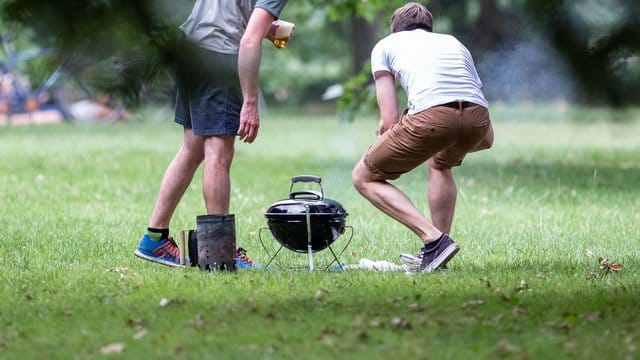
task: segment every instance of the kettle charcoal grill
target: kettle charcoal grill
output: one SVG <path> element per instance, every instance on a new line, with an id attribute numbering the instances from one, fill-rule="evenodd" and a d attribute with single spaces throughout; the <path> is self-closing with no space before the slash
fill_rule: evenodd
<path id="1" fill-rule="evenodd" d="M 351 236 L 340 253 L 342 254 L 350 242 L 354 232 L 351 227 L 346 225 L 346 218 L 348 214 L 339 202 L 324 197 L 324 192 L 321 182 L 321 178 L 313 175 L 301 175 L 292 177 L 289 192 L 289 198 L 281 200 L 271 205 L 265 213 L 269 230 L 280 246 L 270 259 L 266 266 L 270 265 L 283 248 L 299 253 L 306 253 L 309 260 L 309 269 L 313 271 L 313 253 L 327 249 L 331 252 L 333 259 L 327 268 L 335 261 L 341 269 L 342 264 L 331 246 L 344 233 L 346 228 L 350 228 Z M 316 183 L 320 190 L 306 190 L 292 191 L 295 183 Z M 260 240 L 265 251 L 270 254 L 262 238 L 262 228 L 260 232 Z"/>

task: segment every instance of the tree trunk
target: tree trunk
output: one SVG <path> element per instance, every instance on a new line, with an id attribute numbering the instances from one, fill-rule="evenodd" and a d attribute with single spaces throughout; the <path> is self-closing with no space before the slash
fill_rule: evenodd
<path id="1" fill-rule="evenodd" d="M 352 28 L 351 34 L 352 54 L 352 73 L 355 74 L 359 73 L 364 65 L 367 64 L 370 58 L 372 48 L 378 40 L 377 36 L 378 32 L 378 25 L 379 21 L 377 19 L 371 22 L 357 15 L 355 9 L 352 9 L 350 17 Z"/>

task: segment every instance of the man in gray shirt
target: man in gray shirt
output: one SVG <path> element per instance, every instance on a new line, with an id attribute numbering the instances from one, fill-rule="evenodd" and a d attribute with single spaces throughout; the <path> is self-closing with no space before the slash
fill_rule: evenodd
<path id="1" fill-rule="evenodd" d="M 176 97 L 175 122 L 183 126 L 183 143 L 165 172 L 147 230 L 140 239 L 135 255 L 144 259 L 170 266 L 180 266 L 179 250 L 169 235 L 171 217 L 200 164 L 204 162 L 203 177 L 203 196 L 207 215 L 228 214 L 230 205 L 230 168 L 234 153 L 234 142 L 237 135 L 243 142 L 252 143 L 257 136 L 259 125 L 258 98 L 258 79 L 263 39 L 273 40 L 277 26 L 273 22 L 279 17 L 288 0 L 197 0 L 188 18 L 180 27 L 184 39 L 176 63 Z"/>

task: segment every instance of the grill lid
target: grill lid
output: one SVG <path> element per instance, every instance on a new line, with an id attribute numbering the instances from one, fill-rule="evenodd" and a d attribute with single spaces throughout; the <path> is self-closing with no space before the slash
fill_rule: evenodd
<path id="1" fill-rule="evenodd" d="M 331 215 L 346 216 L 347 213 L 339 202 L 324 197 L 324 193 L 321 184 L 321 178 L 311 175 L 293 176 L 288 199 L 281 200 L 271 205 L 267 210 L 265 214 L 268 218 L 273 217 L 278 217 L 284 215 L 306 215 L 308 211 L 312 216 L 325 215 Z M 316 182 L 320 188 L 320 191 L 312 190 L 307 190 L 293 191 L 293 185 L 297 182 Z"/>
<path id="2" fill-rule="evenodd" d="M 291 199 L 287 199 L 276 202 L 269 207 L 265 214 L 268 217 L 272 216 L 295 215 L 306 215 L 308 210 L 310 215 L 314 216 L 323 215 L 331 215 L 346 216 L 347 214 L 341 204 L 334 200 L 330 199 L 304 199 L 295 198 Z"/>

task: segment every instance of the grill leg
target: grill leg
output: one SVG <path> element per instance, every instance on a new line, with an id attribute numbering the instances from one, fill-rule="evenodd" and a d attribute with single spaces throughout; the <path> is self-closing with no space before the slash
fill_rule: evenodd
<path id="1" fill-rule="evenodd" d="M 271 263 L 276 257 L 282 249 L 283 248 L 282 244 L 279 248 L 271 258 L 267 264 L 266 263 L 265 268 L 268 268 Z"/>
<path id="2" fill-rule="evenodd" d="M 309 205 L 305 203 L 306 214 L 307 236 L 307 246 L 308 252 L 309 266 L 309 270 L 312 271 L 314 270 L 313 262 L 312 247 L 312 238 L 311 227 L 310 212 Z"/>
<path id="3" fill-rule="evenodd" d="M 329 249 L 336 262 L 337 263 L 340 270 L 342 270 L 344 269 L 343 266 L 338 257 L 335 253 L 331 247 L 332 246 L 328 246 Z M 331 264 L 330 262 L 329 267 Z"/>

